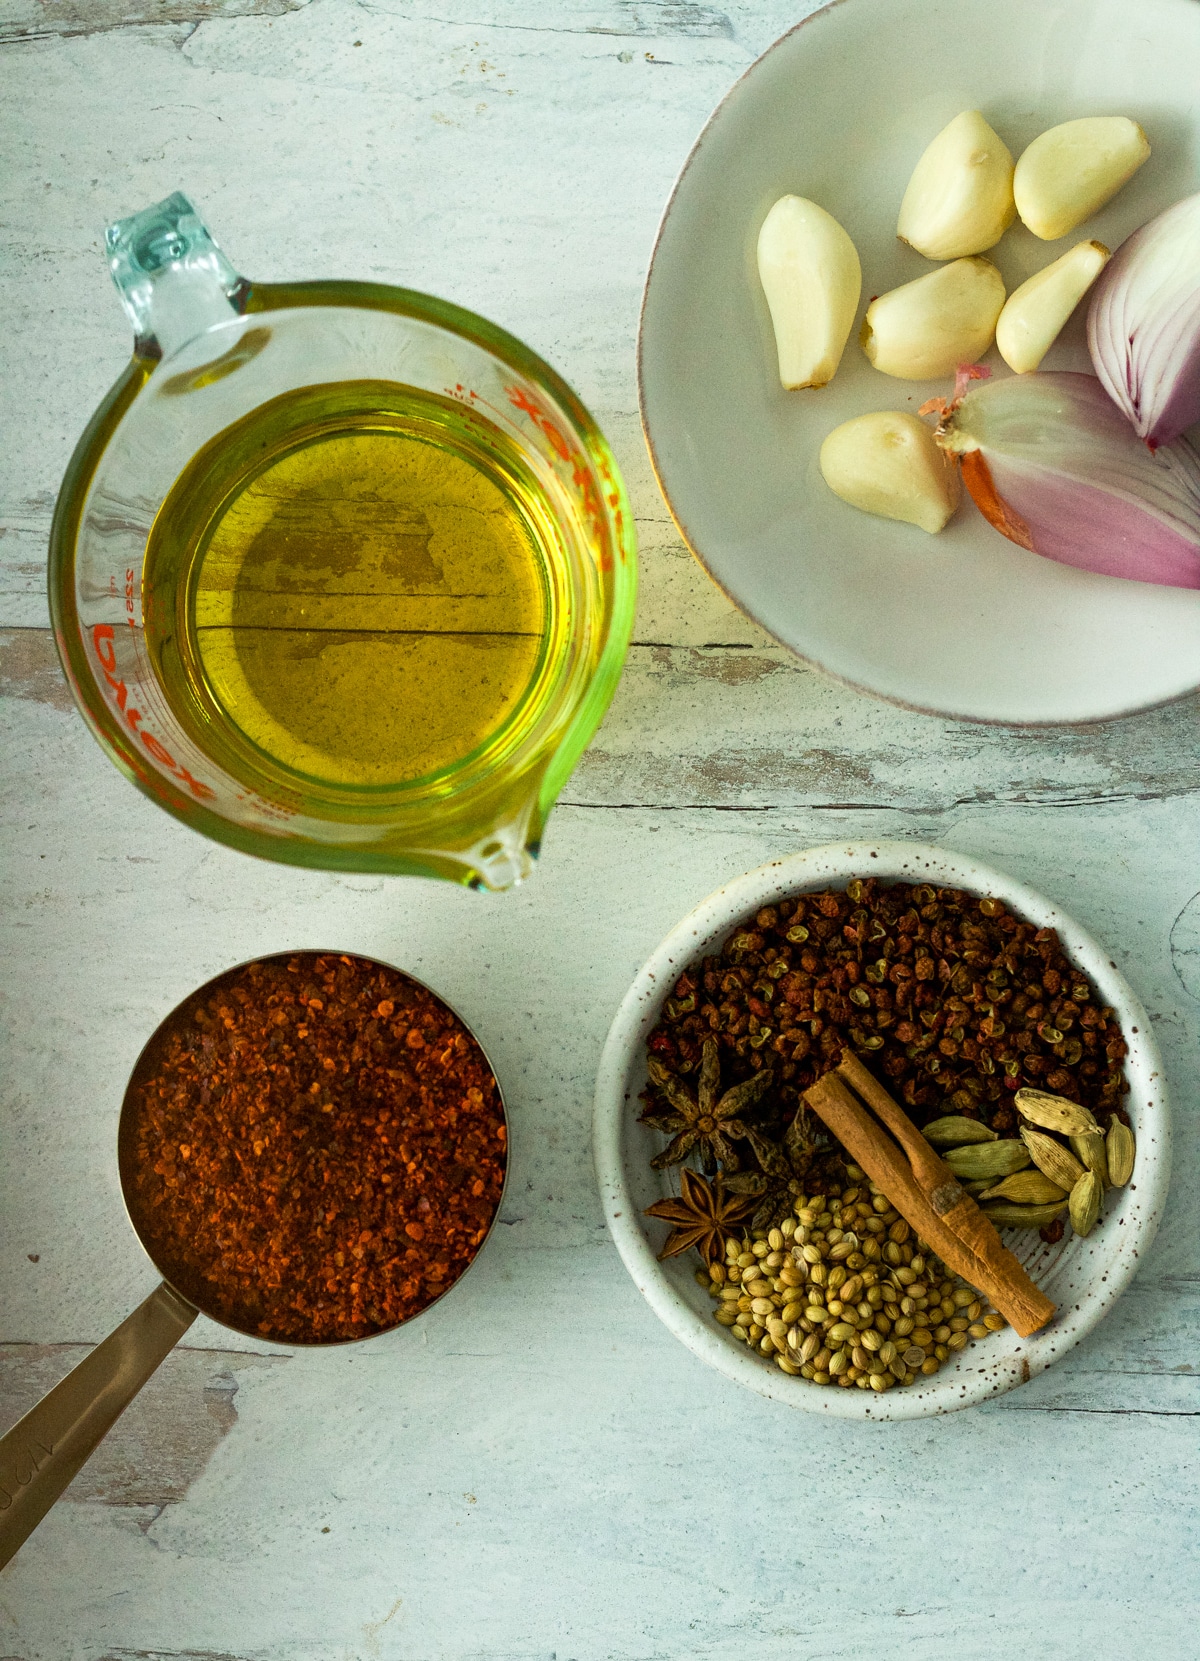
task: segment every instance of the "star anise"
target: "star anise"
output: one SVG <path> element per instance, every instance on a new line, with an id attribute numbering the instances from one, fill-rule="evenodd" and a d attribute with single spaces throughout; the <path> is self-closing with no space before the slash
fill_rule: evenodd
<path id="1" fill-rule="evenodd" d="M 780 1144 L 775 1143 L 751 1127 L 747 1128 L 747 1138 L 760 1167 L 759 1171 L 742 1173 L 729 1177 L 727 1185 L 731 1192 L 748 1196 L 756 1206 L 750 1227 L 759 1230 L 777 1226 L 781 1219 L 791 1214 L 794 1201 L 806 1193 L 806 1179 L 822 1150 L 813 1142 L 807 1112 L 801 1107 L 788 1127 Z"/>
<path id="2" fill-rule="evenodd" d="M 679 1198 L 660 1201 L 646 1209 L 646 1215 L 666 1220 L 676 1225 L 658 1256 L 660 1261 L 684 1252 L 694 1245 L 709 1266 L 724 1259 L 726 1241 L 734 1232 L 734 1226 L 742 1221 L 755 1207 L 755 1198 L 727 1195 L 722 1176 L 718 1174 L 712 1186 L 699 1174 L 686 1167 L 680 1171 L 681 1193 Z"/>
<path id="3" fill-rule="evenodd" d="M 709 1038 L 703 1042 L 701 1064 L 695 1092 L 653 1056 L 648 1062 L 650 1082 L 664 1095 L 671 1112 L 663 1114 L 651 1106 L 642 1115 L 639 1121 L 674 1137 L 668 1147 L 650 1161 L 653 1168 L 660 1170 L 680 1163 L 694 1150 L 705 1172 L 711 1175 L 721 1166 L 725 1171 L 737 1171 L 740 1163 L 732 1139 L 747 1137 L 750 1128 L 738 1116 L 754 1107 L 773 1080 L 772 1069 L 765 1068 L 721 1094 L 719 1050 L 715 1039 Z"/>

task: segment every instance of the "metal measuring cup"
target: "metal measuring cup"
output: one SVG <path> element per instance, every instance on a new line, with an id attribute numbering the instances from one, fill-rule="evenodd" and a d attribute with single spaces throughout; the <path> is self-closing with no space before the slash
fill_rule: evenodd
<path id="1" fill-rule="evenodd" d="M 134 1130 L 141 1070 L 150 1051 L 195 1002 L 247 964 L 240 964 L 205 983 L 176 1006 L 156 1028 L 138 1056 L 123 1097 L 118 1134 L 119 1165 L 122 1193 L 129 1222 L 163 1280 L 155 1291 L 0 1440 L 0 1569 L 15 1554 L 127 1407 L 201 1313 L 232 1331 L 270 1341 L 272 1334 L 240 1327 L 215 1311 L 199 1276 L 170 1278 L 149 1243 L 150 1229 L 139 1214 Z M 504 1180 L 487 1234 L 462 1274 L 419 1312 L 358 1338 L 297 1340 L 294 1336 L 279 1340 L 291 1347 L 335 1347 L 368 1341 L 418 1318 L 460 1284 L 491 1237 L 507 1186 L 507 1163 Z M 468 1024 L 446 1000 L 412 975 L 376 960 L 359 957 L 359 961 L 395 971 L 425 989 L 455 1015 L 476 1044 L 480 1043 Z M 276 954 L 249 962 L 289 961 L 297 957 L 342 956 L 332 951 Z M 495 1080 L 500 1113 L 507 1130 L 507 1113 L 495 1070 L 481 1045 L 480 1050 Z"/>

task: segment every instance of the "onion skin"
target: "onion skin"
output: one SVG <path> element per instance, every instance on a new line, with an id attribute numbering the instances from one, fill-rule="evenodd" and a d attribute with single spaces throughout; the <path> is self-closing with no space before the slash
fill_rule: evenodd
<path id="1" fill-rule="evenodd" d="M 1041 373 L 973 384 L 947 407 L 937 428 L 937 442 L 960 457 L 964 484 L 989 522 L 1010 540 L 1039 555 L 1103 575 L 1184 588 L 1200 588 L 1200 456 L 1185 439 L 1153 451 L 1141 442 L 1095 378 L 1080 373 Z"/>
<path id="2" fill-rule="evenodd" d="M 1139 229 L 1121 245 L 1095 285 L 1088 313 L 1088 345 L 1096 372 L 1106 391 L 1151 448 L 1171 442 L 1200 420 L 1200 198 L 1200 194 L 1182 200 Z"/>
<path id="3" fill-rule="evenodd" d="M 973 450 L 960 455 L 960 467 L 963 481 L 981 513 L 1002 535 L 1029 551 L 1036 552 L 1029 527 L 1008 505 L 999 495 L 991 470 L 981 451 Z"/>

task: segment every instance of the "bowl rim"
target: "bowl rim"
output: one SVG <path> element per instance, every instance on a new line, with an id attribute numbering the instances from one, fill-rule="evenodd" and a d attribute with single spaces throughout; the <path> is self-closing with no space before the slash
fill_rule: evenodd
<path id="1" fill-rule="evenodd" d="M 668 1330 L 698 1357 L 732 1380 L 772 1400 L 841 1419 L 888 1421 L 937 1415 L 984 1401 L 1028 1381 L 1078 1344 L 1095 1327 L 1132 1280 L 1158 1228 L 1170 1180 L 1170 1109 L 1160 1053 L 1144 1008 L 1105 949 L 1059 907 L 1023 883 L 973 857 L 925 843 L 894 841 L 827 843 L 767 862 L 721 885 L 672 928 L 643 964 L 614 1015 L 597 1072 L 593 1130 L 596 1175 L 609 1234 L 634 1283 Z M 1084 1247 L 1085 1258 L 1108 1246 L 1048 1328 L 1029 1339 L 1009 1342 L 1008 1353 L 982 1365 L 956 1357 L 929 1383 L 882 1394 L 810 1387 L 737 1345 L 686 1301 L 652 1251 L 626 1178 L 625 1157 L 633 1085 L 629 1074 L 641 1064 L 643 1042 L 675 977 L 741 919 L 775 898 L 840 884 L 863 873 L 889 880 L 927 880 L 998 896 L 1029 921 L 1057 930 L 1067 955 L 1083 969 L 1115 1011 L 1130 1049 L 1126 1062 L 1138 1132 L 1138 1182 L 1122 1190 L 1119 1216 L 1110 1211 L 1105 1228 Z"/>

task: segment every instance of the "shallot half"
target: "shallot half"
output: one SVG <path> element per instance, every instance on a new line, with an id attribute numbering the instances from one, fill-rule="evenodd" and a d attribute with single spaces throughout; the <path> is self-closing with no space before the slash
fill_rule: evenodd
<path id="1" fill-rule="evenodd" d="M 987 519 L 1010 540 L 1047 558 L 1105 575 L 1186 588 L 1200 588 L 1200 456 L 1185 439 L 1153 450 L 1142 443 L 1096 379 L 1084 374 L 1051 371 L 990 381 L 987 369 L 961 368 L 954 400 L 942 406 L 936 441 L 960 459 L 964 484 Z"/>
<path id="2" fill-rule="evenodd" d="M 1088 342 L 1094 368 L 1107 392 L 1133 424 L 1135 432 L 1152 446 L 1169 443 L 1200 418 L 1200 193 L 1179 202 L 1140 228 L 1122 244 L 1095 285 L 1088 313 Z"/>

